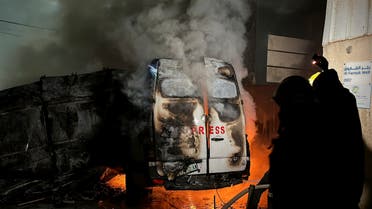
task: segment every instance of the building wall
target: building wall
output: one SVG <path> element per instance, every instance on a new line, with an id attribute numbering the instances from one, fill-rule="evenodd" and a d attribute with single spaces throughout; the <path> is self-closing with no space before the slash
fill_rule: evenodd
<path id="1" fill-rule="evenodd" d="M 279 36 L 308 40 L 314 42 L 314 48 L 311 55 L 322 48 L 322 30 L 324 26 L 326 0 L 257 0 L 256 21 L 256 33 L 254 69 L 249 69 L 250 73 L 254 75 L 254 83 L 259 85 L 271 83 L 272 82 L 266 80 L 268 51 L 269 34 Z"/>
<path id="2" fill-rule="evenodd" d="M 271 83 L 279 83 L 285 78 L 292 75 L 297 75 L 305 77 L 309 77 L 318 71 L 317 69 L 313 67 L 310 61 L 316 49 L 315 50 L 317 44 L 313 41 L 283 36 L 271 35 L 270 33 L 268 37 L 267 61 L 266 82 Z"/>
<path id="3" fill-rule="evenodd" d="M 328 0 L 325 24 L 323 35 L 323 55 L 328 59 L 330 67 L 336 69 L 341 80 L 343 79 L 344 63 L 351 62 L 372 61 L 372 0 Z M 359 109 L 360 118 L 361 118 L 364 140 L 366 147 L 366 178 L 364 191 L 360 205 L 362 209 L 372 208 L 372 123 L 371 108 L 367 108 Z"/>

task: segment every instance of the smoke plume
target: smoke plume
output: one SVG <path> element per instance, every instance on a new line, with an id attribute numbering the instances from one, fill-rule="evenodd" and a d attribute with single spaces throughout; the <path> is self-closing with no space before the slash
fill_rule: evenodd
<path id="1" fill-rule="evenodd" d="M 42 75 L 58 75 L 72 73 L 82 73 L 100 70 L 104 67 L 134 71 L 133 78 L 129 84 L 129 93 L 135 101 L 141 101 L 141 89 L 147 64 L 154 58 L 174 58 L 181 59 L 192 68 L 192 63 L 199 61 L 205 56 L 224 60 L 232 64 L 237 72 L 240 80 L 247 75 L 248 71 L 243 65 L 244 51 L 247 45 L 245 24 L 250 15 L 250 9 L 247 0 L 160 0 L 156 1 L 150 0 L 79 0 L 61 0 L 58 5 L 57 24 L 56 31 L 50 40 L 36 41 L 35 44 L 25 46 L 19 50 L 13 62 L 22 82 L 35 81 Z M 250 107 L 247 111 L 254 115 L 254 107 L 251 96 L 245 91 L 245 104 Z"/>

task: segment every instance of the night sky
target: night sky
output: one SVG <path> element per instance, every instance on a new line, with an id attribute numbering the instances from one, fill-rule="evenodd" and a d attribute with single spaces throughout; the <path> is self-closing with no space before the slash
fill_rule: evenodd
<path id="1" fill-rule="evenodd" d="M 55 31 L 53 30 L 58 20 L 57 16 L 58 8 L 58 3 L 54 0 L 32 0 L 28 1 L 16 0 L 0 0 L 0 63 L 0 89 L 8 88 L 26 82 L 30 82 L 38 79 L 39 75 L 34 76 L 30 76 L 32 73 L 28 71 L 28 76 L 24 75 L 27 71 L 16 66 L 15 59 L 17 53 L 22 47 L 31 45 L 42 45 L 45 41 L 55 36 Z"/>

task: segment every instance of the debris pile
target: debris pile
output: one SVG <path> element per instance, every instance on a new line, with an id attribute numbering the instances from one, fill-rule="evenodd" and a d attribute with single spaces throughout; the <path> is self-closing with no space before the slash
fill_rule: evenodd
<path id="1" fill-rule="evenodd" d="M 94 168 L 72 172 L 64 173 L 53 178 L 23 178 L 19 176 L 14 178 L 8 177 L 4 177 L 0 179 L 0 205 L 9 205 L 24 206 L 39 203 L 45 203 L 52 204 L 55 206 L 60 206 L 68 204 L 74 204 L 80 201 L 96 201 L 97 203 L 102 200 L 109 199 L 112 201 L 125 199 L 125 191 L 121 188 L 115 188 L 108 185 L 107 181 L 116 176 L 112 175 L 101 178 L 102 174 L 105 172 L 106 168 L 102 167 L 99 168 Z"/>

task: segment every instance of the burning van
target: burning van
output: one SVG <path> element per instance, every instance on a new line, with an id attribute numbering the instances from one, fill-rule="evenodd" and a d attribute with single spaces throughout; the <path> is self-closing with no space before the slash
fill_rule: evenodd
<path id="1" fill-rule="evenodd" d="M 149 145 L 149 159 L 150 177 L 153 182 L 162 182 L 167 189 L 204 189 L 219 188 L 240 183 L 249 176 L 250 162 L 249 146 L 245 129 L 244 111 L 236 76 L 233 66 L 221 60 L 210 58 L 204 58 L 204 62 L 199 64 L 196 71 L 188 69 L 187 65 L 180 60 L 170 59 L 155 59 L 149 66 L 149 70 L 152 76 L 153 104 L 151 117 L 152 129 Z"/>

